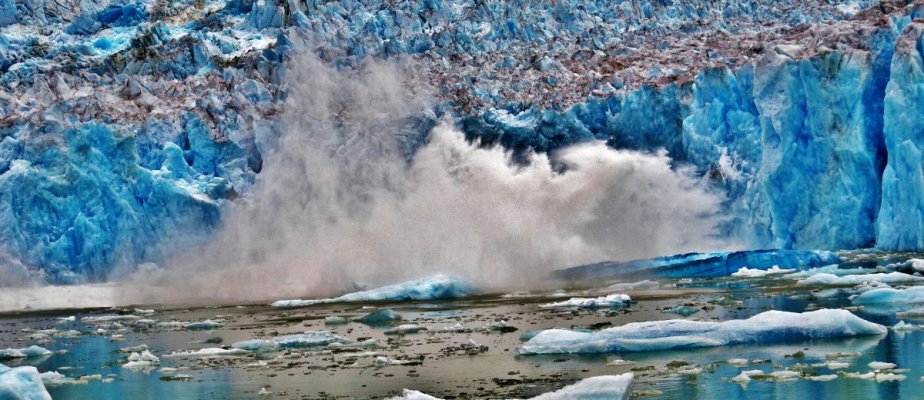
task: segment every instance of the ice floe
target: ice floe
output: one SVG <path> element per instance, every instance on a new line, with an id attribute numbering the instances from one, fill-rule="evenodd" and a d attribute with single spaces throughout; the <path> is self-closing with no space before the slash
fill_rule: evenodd
<path id="1" fill-rule="evenodd" d="M 756 269 L 751 269 L 747 267 L 742 267 L 737 271 L 730 275 L 734 277 L 749 278 L 760 278 L 772 275 L 779 275 L 792 273 L 796 271 L 795 269 L 782 269 L 777 265 L 775 265 L 766 270 Z"/>
<path id="2" fill-rule="evenodd" d="M 822 273 L 816 274 L 796 282 L 797 285 L 808 286 L 848 286 L 874 282 L 890 284 L 911 283 L 920 282 L 924 281 L 924 277 L 920 277 L 898 272 L 890 273 L 877 273 L 839 276 L 827 273 Z"/>
<path id="3" fill-rule="evenodd" d="M 42 347 L 32 345 L 26 348 L 15 349 L 15 348 L 0 349 L 0 360 L 5 360 L 21 358 L 26 358 L 41 357 L 51 355 L 52 352 Z"/>
<path id="4" fill-rule="evenodd" d="M 864 320 L 845 310 L 823 310 L 801 313 L 777 311 L 768 311 L 743 320 L 732 320 L 720 322 L 709 322 L 682 320 L 657 321 L 632 323 L 595 332 L 584 332 L 560 329 L 545 330 L 519 347 L 518 351 L 522 354 L 580 353 L 597 353 L 627 351 L 646 351 L 721 346 L 734 344 L 778 342 L 885 334 L 887 330 L 884 326 Z"/>
<path id="5" fill-rule="evenodd" d="M 535 400 L 623 400 L 629 398 L 630 388 L 634 376 L 631 372 L 619 375 L 607 375 L 587 378 L 558 390 L 542 394 L 531 399 Z M 389 400 L 441 400 L 418 391 L 404 389 L 400 396 L 390 398 Z"/>

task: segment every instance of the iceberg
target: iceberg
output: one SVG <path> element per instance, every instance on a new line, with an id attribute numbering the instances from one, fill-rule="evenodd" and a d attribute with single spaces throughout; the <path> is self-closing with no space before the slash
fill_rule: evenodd
<path id="1" fill-rule="evenodd" d="M 756 269 L 752 269 L 745 267 L 740 268 L 737 272 L 732 273 L 731 276 L 735 277 L 746 278 L 762 278 L 767 276 L 774 275 L 787 274 L 795 272 L 795 269 L 782 269 L 775 265 L 768 269 L 764 270 Z"/>
<path id="2" fill-rule="evenodd" d="M 274 307 L 301 307 L 316 304 L 347 302 L 401 301 L 422 300 L 439 300 L 461 298 L 477 293 L 473 286 L 458 278 L 441 274 L 429 277 L 382 287 L 375 289 L 347 294 L 336 298 L 311 300 L 279 300 L 270 305 Z"/>
<path id="3" fill-rule="evenodd" d="M 796 282 L 797 285 L 806 286 L 849 286 L 875 282 L 890 284 L 909 284 L 924 281 L 924 277 L 915 276 L 893 271 L 892 273 L 881 273 L 850 275 L 837 276 L 832 274 L 824 273 L 819 273 Z"/>
<path id="4" fill-rule="evenodd" d="M 862 319 L 845 310 L 824 309 L 810 312 L 798 313 L 778 311 L 768 311 L 743 320 L 733 320 L 718 322 L 709 322 L 682 320 L 657 321 L 632 323 L 595 332 L 584 332 L 561 329 L 544 330 L 518 348 L 519 354 L 596 353 L 651 351 L 674 349 L 683 349 L 741 344 L 779 342 L 837 338 L 883 334 L 887 332 L 886 327 Z"/>
<path id="5" fill-rule="evenodd" d="M 584 308 L 588 309 L 607 308 L 616 308 L 628 305 L 631 301 L 630 296 L 623 294 L 613 294 L 602 297 L 592 298 L 572 298 L 568 300 L 540 305 L 541 308 Z"/>
<path id="6" fill-rule="evenodd" d="M 347 339 L 333 334 L 327 331 L 308 331 L 301 334 L 286 335 L 275 337 L 271 339 L 280 348 L 297 348 L 324 347 L 336 343 L 346 343 Z"/>
<path id="7" fill-rule="evenodd" d="M 369 325 L 383 325 L 393 323 L 402 320 L 402 316 L 391 309 L 381 309 L 383 310 L 378 310 L 365 315 L 356 321 Z"/>
<path id="8" fill-rule="evenodd" d="M 14 349 L 15 348 L 0 349 L 0 360 L 5 360 L 23 358 L 44 357 L 53 354 L 50 350 L 34 345 L 26 348 Z"/>
<path id="9" fill-rule="evenodd" d="M 788 269 L 804 270 L 843 262 L 836 254 L 826 251 L 782 250 L 752 250 L 748 251 L 709 253 L 693 253 L 624 262 L 604 262 L 579 266 L 557 271 L 552 275 L 560 279 L 573 280 L 591 280 L 605 278 L 631 277 L 636 278 L 641 276 L 664 279 L 725 277 L 737 272 L 742 268 L 761 270 L 768 270 L 774 267 Z"/>
<path id="10" fill-rule="evenodd" d="M 860 294 L 852 300 L 854 305 L 867 306 L 893 306 L 902 307 L 911 305 L 924 303 L 924 286 L 919 286 L 903 289 L 883 288 L 870 290 Z"/>
<path id="11" fill-rule="evenodd" d="M 11 368 L 0 363 L 0 399 L 9 400 L 51 400 L 52 398 L 46 389 L 40 375 L 35 367 L 27 366 Z"/>

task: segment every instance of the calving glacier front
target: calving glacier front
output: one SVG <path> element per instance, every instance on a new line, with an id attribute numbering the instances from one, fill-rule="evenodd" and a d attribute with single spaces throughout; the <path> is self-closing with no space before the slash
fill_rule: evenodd
<path id="1" fill-rule="evenodd" d="M 181 269 L 200 268 L 194 254 L 234 253 L 240 263 L 275 265 L 308 258 L 291 247 L 318 248 L 349 242 L 366 265 L 350 266 L 337 254 L 312 252 L 314 264 L 348 272 L 313 282 L 318 288 L 360 279 L 365 268 L 395 268 L 398 256 L 412 275 L 437 268 L 502 268 L 521 258 L 539 270 L 611 259 L 645 258 L 675 252 L 725 250 L 729 247 L 839 250 L 870 246 L 895 250 L 924 250 L 924 185 L 922 181 L 922 52 L 924 4 L 900 2 L 792 2 L 782 6 L 770 1 L 666 2 L 427 2 L 199 1 L 0 1 L 0 284 L 101 281 L 150 262 Z M 432 231 L 417 230 L 409 241 L 380 233 L 413 217 L 456 230 L 441 250 Z M 207 249 L 211 242 L 250 244 L 270 235 L 297 243 Z M 309 218 L 292 213 L 258 221 L 276 207 L 320 214 Z M 449 205 L 459 214 L 452 220 L 438 207 Z M 497 220 L 521 234 L 515 235 L 497 228 Z M 250 223 L 261 230 L 234 231 Z M 343 222 L 363 221 L 350 231 Z M 248 275 L 232 268 L 236 280 Z"/>

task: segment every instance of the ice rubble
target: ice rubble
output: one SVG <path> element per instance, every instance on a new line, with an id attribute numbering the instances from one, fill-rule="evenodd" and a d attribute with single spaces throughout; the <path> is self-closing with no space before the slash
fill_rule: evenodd
<path id="1" fill-rule="evenodd" d="M 719 346 L 737 344 L 778 342 L 884 334 L 887 328 L 857 317 L 848 311 L 824 309 L 805 313 L 794 313 L 778 311 L 768 311 L 743 320 L 731 320 L 720 322 L 710 322 L 679 320 L 656 321 L 632 323 L 595 332 L 585 332 L 557 329 L 543 331 L 522 345 L 518 350 L 522 354 L 583 353 L 596 353 L 630 351 L 648 351 Z"/>
<path id="2" fill-rule="evenodd" d="M 573 399 L 592 400 L 624 400 L 628 398 L 630 393 L 630 387 L 634 377 L 631 372 L 619 375 L 609 375 L 586 378 L 576 383 L 555 391 L 542 394 L 531 399 L 536 400 L 569 400 Z M 430 396 L 418 391 L 404 389 L 401 395 L 389 400 L 439 400 L 438 398 Z"/>
<path id="3" fill-rule="evenodd" d="M 448 275 L 439 274 L 433 276 L 386 286 L 375 289 L 347 294 L 336 298 L 309 300 L 280 300 L 270 304 L 274 307 L 301 307 L 316 304 L 347 302 L 392 301 L 453 299 L 471 295 L 477 292 L 474 287 L 462 279 Z"/>
<path id="4" fill-rule="evenodd" d="M 0 399 L 9 400 L 50 400 L 52 399 L 45 387 L 36 368 L 31 366 L 27 366 L 11 368 L 0 363 Z"/>
<path id="5" fill-rule="evenodd" d="M 727 192 L 730 220 L 722 233 L 750 238 L 749 244 L 762 247 L 839 249 L 875 245 L 888 249 L 923 249 L 920 123 L 907 110 L 920 108 L 922 26 L 920 6 L 859 0 L 845 3 L 750 0 L 621 3 L 574 1 L 528 3 L 447 1 L 287 2 L 285 8 L 269 1 L 178 0 L 173 2 L 89 0 L 78 2 L 1 0 L 0 5 L 0 104 L 0 194 L 0 241 L 39 281 L 66 282 L 104 279 L 115 266 L 159 260 L 206 239 L 220 223 L 227 202 L 248 191 L 262 167 L 264 136 L 271 136 L 286 95 L 286 62 L 293 46 L 308 47 L 337 68 L 349 68 L 369 58 L 411 57 L 419 66 L 468 137 L 518 150 L 550 151 L 581 141 L 602 140 L 617 148 L 652 151 L 664 148 L 680 164 L 687 164 Z"/>
<path id="6" fill-rule="evenodd" d="M 574 267 L 554 272 L 554 276 L 565 279 L 587 280 L 591 279 L 632 276 L 636 278 L 640 275 L 660 278 L 723 277 L 731 275 L 746 267 L 750 270 L 767 270 L 775 267 L 789 269 L 806 269 L 841 263 L 841 259 L 833 253 L 824 251 L 775 250 L 755 250 L 751 251 L 681 254 L 673 256 L 623 262 L 604 262 Z"/>

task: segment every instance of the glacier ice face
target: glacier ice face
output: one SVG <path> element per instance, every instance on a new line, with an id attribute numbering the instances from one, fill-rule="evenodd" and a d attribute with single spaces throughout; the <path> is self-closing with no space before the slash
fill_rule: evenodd
<path id="1" fill-rule="evenodd" d="M 632 323 L 595 332 L 584 332 L 560 329 L 544 330 L 517 349 L 522 354 L 595 353 L 650 351 L 720 346 L 738 344 L 769 343 L 885 334 L 888 328 L 866 321 L 845 310 L 825 310 L 797 313 L 777 311 L 768 311 L 743 320 L 731 320 L 719 322 L 708 322 L 681 320 L 673 320 Z"/>
<path id="2" fill-rule="evenodd" d="M 249 0 L 109 1 L 0 0 L 0 167 L 0 239 L 12 259 L 26 268 L 30 279 L 58 283 L 103 280 L 117 268 L 162 261 L 205 240 L 220 225 L 226 203 L 248 193 L 273 145 L 288 89 L 286 63 L 292 48 L 306 48 L 336 68 L 351 69 L 372 58 L 412 59 L 440 94 L 434 115 L 454 117 L 469 139 L 501 144 L 518 152 L 553 151 L 574 143 L 600 139 L 615 148 L 655 152 L 664 148 L 678 167 L 691 166 L 727 195 L 725 236 L 744 239 L 750 248 L 840 249 L 875 245 L 887 249 L 921 249 L 922 242 L 919 123 L 908 110 L 917 109 L 921 72 L 919 4 L 878 7 L 875 1 L 824 2 L 708 1 L 618 3 L 604 2 L 473 3 L 459 0 L 435 2 L 334 2 Z M 407 140 L 410 153 L 424 141 L 433 120 L 422 116 L 418 134 Z"/>
<path id="3" fill-rule="evenodd" d="M 469 283 L 459 278 L 448 275 L 439 274 L 433 276 L 386 286 L 370 290 L 351 293 L 335 298 L 311 300 L 280 300 L 270 304 L 274 307 L 301 307 L 316 304 L 346 302 L 393 301 L 426 300 L 439 300 L 465 297 L 477 293 L 476 289 Z"/>
<path id="4" fill-rule="evenodd" d="M 0 363 L 0 398 L 7 400 L 52 400 L 43 383 L 36 368 L 31 366 L 27 366 L 11 368 Z"/>
<path id="5" fill-rule="evenodd" d="M 883 134 L 889 159 L 882 176 L 882 202 L 878 221 L 879 237 L 878 245 L 884 248 L 900 250 L 919 250 L 924 247 L 924 174 L 924 158 L 922 154 L 924 126 L 916 111 L 924 104 L 924 93 L 921 88 L 924 83 L 924 55 L 921 48 L 924 43 L 924 24 L 914 21 L 896 41 L 889 82 L 886 91 L 884 110 L 884 123 Z"/>

